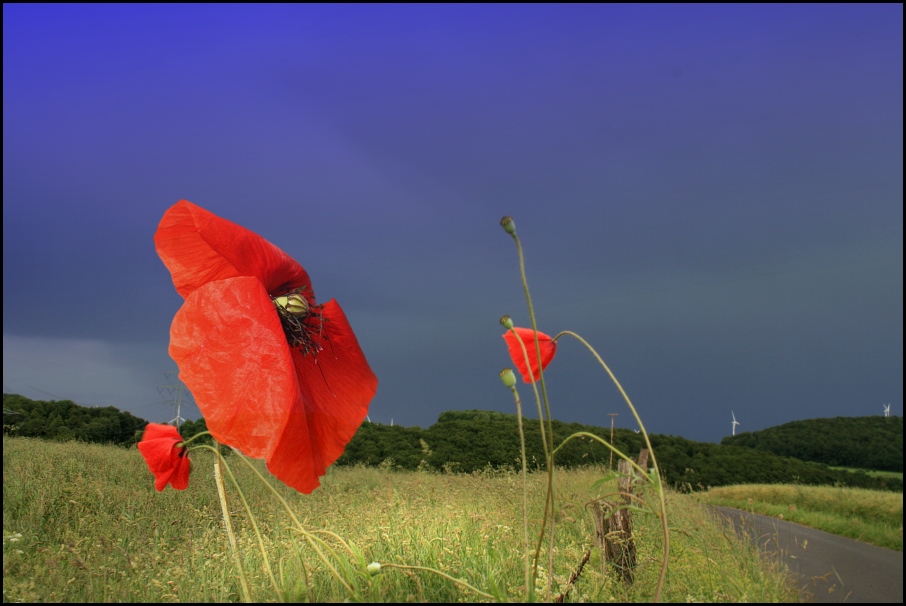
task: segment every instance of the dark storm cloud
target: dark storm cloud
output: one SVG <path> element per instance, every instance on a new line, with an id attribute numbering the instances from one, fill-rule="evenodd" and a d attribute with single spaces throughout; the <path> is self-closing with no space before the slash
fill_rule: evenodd
<path id="1" fill-rule="evenodd" d="M 528 324 L 513 243 L 496 224 L 504 213 L 514 215 L 525 249 L 541 330 L 575 329 L 600 348 L 654 430 L 716 441 L 728 432 L 731 408 L 748 430 L 800 418 L 881 413 L 881 403 L 902 401 L 902 6 L 255 6 L 4 6 L 4 382 L 14 392 L 41 399 L 29 386 L 88 403 L 140 410 L 160 399 L 155 388 L 173 366 L 166 355 L 167 329 L 180 300 L 153 249 L 152 235 L 166 207 L 183 197 L 261 234 L 306 265 L 320 301 L 335 298 L 343 305 L 381 382 L 371 413 L 372 420 L 427 425 L 446 409 L 512 407 L 496 373 L 508 363 L 497 319 L 505 312 Z M 619 425 L 633 426 L 613 387 L 577 344 L 563 342 L 550 374 L 556 417 L 606 425 L 608 412 L 620 412 Z"/>

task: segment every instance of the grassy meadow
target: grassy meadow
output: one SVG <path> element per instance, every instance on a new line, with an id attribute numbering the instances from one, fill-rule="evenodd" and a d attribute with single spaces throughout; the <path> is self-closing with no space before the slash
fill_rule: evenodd
<path id="1" fill-rule="evenodd" d="M 831 533 L 899 551 L 903 551 L 903 493 L 839 487 L 786 485 L 740 485 L 713 488 L 695 496 L 704 502 L 732 507 L 765 515 L 777 517 Z"/>
<path id="2" fill-rule="evenodd" d="M 138 452 L 117 447 L 4 437 L 3 601 L 184 601 L 191 602 L 238 601 L 241 597 L 213 480 L 213 455 L 194 453 L 192 476 L 188 490 L 155 492 L 152 478 Z M 234 523 L 255 601 L 478 601 L 487 599 L 433 573 L 387 567 L 387 563 L 432 567 L 505 601 L 525 600 L 522 554 L 522 477 L 516 473 L 489 471 L 467 475 L 434 474 L 359 467 L 331 469 L 318 490 L 308 497 L 276 484 L 306 528 L 333 531 L 361 551 L 360 563 L 337 548 L 334 565 L 347 571 L 355 593 L 350 595 L 291 529 L 279 503 L 235 456 L 227 457 L 257 517 L 279 591 L 275 592 L 264 571 L 255 536 L 235 493 L 229 494 Z M 670 494 L 671 557 L 664 598 L 669 601 L 797 601 L 780 564 L 766 562 L 713 519 L 692 497 Z M 662 552 L 662 536 L 657 518 L 634 517 L 639 562 L 634 585 L 626 588 L 611 571 L 604 572 L 597 548 L 565 601 L 650 601 L 654 594 Z M 587 469 L 557 473 L 559 508 L 554 556 L 553 591 L 560 592 L 594 540 L 594 524 L 584 504 L 600 494 L 591 488 L 602 472 Z M 537 473 L 529 477 L 530 521 L 536 538 L 546 477 Z M 384 571 L 372 578 L 361 570 L 362 562 L 381 561 Z M 546 574 L 538 578 L 539 599 L 545 598 Z"/>

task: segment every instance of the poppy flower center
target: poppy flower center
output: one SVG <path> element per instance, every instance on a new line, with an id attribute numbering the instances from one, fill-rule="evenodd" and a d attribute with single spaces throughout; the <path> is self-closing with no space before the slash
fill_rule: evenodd
<path id="1" fill-rule="evenodd" d="M 288 344 L 292 347 L 298 348 L 303 354 L 316 353 L 322 349 L 320 343 L 322 333 L 321 328 L 322 320 L 320 312 L 320 306 L 311 306 L 304 294 L 306 287 L 301 287 L 279 297 L 271 297 L 277 310 Z"/>

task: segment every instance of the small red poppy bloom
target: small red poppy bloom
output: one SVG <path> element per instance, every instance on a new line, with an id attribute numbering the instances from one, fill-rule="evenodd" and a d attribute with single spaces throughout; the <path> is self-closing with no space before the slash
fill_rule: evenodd
<path id="1" fill-rule="evenodd" d="M 502 335 L 508 346 L 510 357 L 526 383 L 537 381 L 540 377 L 538 366 L 538 356 L 535 347 L 534 330 L 527 328 L 515 327 Z M 546 369 L 548 365 L 554 357 L 556 352 L 556 344 L 550 336 L 538 331 L 538 342 L 541 355 L 542 369 Z M 530 364 L 532 375 L 529 374 L 525 359 L 525 354 L 518 341 L 520 340 L 524 343 Z M 514 336 L 512 331 L 516 332 L 519 339 Z"/>
<path id="2" fill-rule="evenodd" d="M 171 484 L 174 489 L 182 490 L 187 489 L 190 471 L 190 463 L 186 448 L 176 446 L 184 440 L 176 428 L 170 425 L 162 424 L 148 423 L 138 447 L 155 479 L 155 488 L 161 492 L 167 484 Z"/>
<path id="3" fill-rule="evenodd" d="M 368 406 L 377 388 L 377 381 L 342 310 L 334 300 L 317 306 L 309 277 L 304 268 L 276 246 L 247 229 L 219 217 L 183 199 L 166 211 L 155 235 L 156 250 L 171 274 L 175 287 L 185 300 L 171 324 L 169 353 L 179 366 L 181 379 L 189 387 L 215 439 L 253 458 L 264 458 L 271 473 L 290 486 L 306 494 L 314 491 L 328 466 L 340 456 L 368 412 Z"/>

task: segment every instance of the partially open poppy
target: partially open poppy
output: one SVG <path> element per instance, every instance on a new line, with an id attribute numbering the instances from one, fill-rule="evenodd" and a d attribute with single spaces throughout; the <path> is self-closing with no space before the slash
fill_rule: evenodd
<path id="1" fill-rule="evenodd" d="M 180 377 L 191 390 L 214 438 L 253 458 L 264 458 L 271 473 L 290 486 L 306 494 L 314 491 L 328 466 L 339 457 L 367 414 L 368 406 L 377 388 L 377 381 L 341 308 L 334 300 L 317 306 L 308 273 L 283 251 L 251 231 L 215 215 L 183 199 L 166 211 L 155 235 L 156 250 L 171 273 L 176 289 L 186 299 L 172 322 L 169 352 L 180 368 Z"/>
<path id="2" fill-rule="evenodd" d="M 527 328 L 515 327 L 511 330 L 516 332 L 519 339 L 509 330 L 502 335 L 507 344 L 511 359 L 526 383 L 537 381 L 540 377 L 537 351 L 535 347 L 534 330 Z M 550 336 L 538 331 L 538 343 L 541 355 L 542 369 L 546 369 L 556 352 L 556 343 Z M 528 357 L 532 374 L 530 375 L 523 350 L 519 343 L 520 339 L 524 344 Z"/>
<path id="3" fill-rule="evenodd" d="M 155 475 L 155 488 L 161 492 L 167 484 L 171 484 L 175 490 L 183 490 L 187 488 L 190 471 L 190 462 L 185 447 L 177 447 L 183 440 L 177 429 L 170 425 L 163 424 L 149 423 L 146 428 L 138 447 L 150 470 Z"/>

